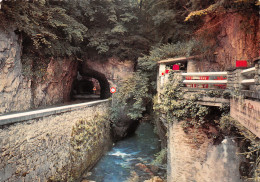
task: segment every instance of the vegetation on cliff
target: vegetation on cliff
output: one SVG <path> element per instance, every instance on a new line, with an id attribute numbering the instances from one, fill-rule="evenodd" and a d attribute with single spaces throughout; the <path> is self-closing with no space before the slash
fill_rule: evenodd
<path id="1" fill-rule="evenodd" d="M 169 1 L 157 1 L 153 6 L 149 3 L 144 5 L 155 14 L 152 14 L 149 10 L 146 12 L 151 13 L 151 18 L 154 22 L 153 26 L 160 31 L 157 35 L 164 34 L 160 36 L 161 40 L 160 44 L 153 47 L 149 55 L 138 58 L 137 71 L 133 77 L 124 82 L 120 88 L 122 94 L 118 93 L 118 99 L 121 104 L 132 109 L 127 110 L 128 116 L 134 119 L 141 118 L 143 113 L 150 110 L 152 105 L 155 104 L 154 109 L 166 115 L 169 122 L 174 118 L 180 120 L 186 119 L 184 128 L 196 126 L 195 127 L 207 126 L 207 123 L 211 122 L 215 125 L 218 125 L 217 121 L 222 121 L 229 113 L 228 107 L 225 104 L 218 112 L 219 116 L 223 115 L 223 119 L 217 118 L 210 118 L 210 115 L 215 115 L 209 107 L 201 106 L 195 103 L 197 96 L 189 99 L 184 99 L 184 93 L 181 92 L 178 84 L 174 84 L 173 80 L 165 87 L 164 94 L 161 98 L 162 100 L 160 104 L 152 103 L 152 98 L 155 93 L 155 87 L 157 68 L 157 62 L 165 58 L 186 56 L 198 54 L 213 54 L 218 43 L 216 38 L 219 34 L 218 25 L 210 26 L 205 25 L 202 20 L 203 16 L 207 15 L 209 19 L 214 19 L 217 15 L 232 12 L 238 12 L 242 15 L 245 15 L 258 12 L 258 1 L 224 1 L 204 1 L 205 4 L 198 2 L 201 6 L 199 10 L 193 9 L 183 2 Z M 258 156 L 259 149 L 259 145 L 251 142 L 245 153 L 249 156 L 254 156 L 254 161 L 250 161 L 255 164 L 248 176 L 259 178 L 258 169 L 259 171 L 259 156 L 256 160 L 255 156 Z M 223 93 L 222 97 L 229 97 L 231 93 Z M 195 1 L 190 1 L 190 5 L 196 6 Z M 207 27 L 196 32 L 202 25 Z M 250 29 L 250 24 L 245 25 L 246 29 Z M 218 94 L 209 92 L 207 96 Z M 152 8 L 157 8 L 162 11 L 156 11 Z M 174 9 L 179 6 L 179 10 Z M 175 28 L 170 29 L 171 25 Z M 219 136 L 211 136 L 216 138 Z"/>
<path id="2" fill-rule="evenodd" d="M 253 0 L 243 1 L 229 1 L 225 0 L 209 1 L 194 1 L 190 0 L 179 2 L 181 1 L 156 1 L 156 0 L 149 2 L 144 0 L 142 3 L 141 9 L 146 11 L 149 16 L 148 20 L 151 30 L 151 35 L 156 35 L 158 39 L 155 39 L 158 43 L 152 47 L 150 53 L 138 58 L 137 70 L 133 77 L 124 82 L 120 88 L 121 96 L 119 92 L 118 100 L 122 103 L 126 103 L 131 109 L 127 111 L 129 116 L 133 119 L 141 118 L 143 112 L 147 110 L 147 108 L 151 108 L 153 95 L 156 93 L 155 88 L 157 69 L 157 61 L 168 58 L 195 55 L 201 54 L 205 56 L 205 60 L 211 59 L 214 52 L 219 43 L 217 39 L 219 32 L 218 25 L 212 27 L 203 22 L 203 16 L 208 15 L 209 19 L 213 19 L 219 14 L 224 14 L 233 11 L 240 12 L 241 14 L 256 13 L 258 8 L 257 1 Z M 127 102 L 130 100 L 134 100 L 134 102 Z M 250 27 L 250 25 L 246 25 L 246 27 Z M 202 27 L 207 27 L 205 28 L 199 29 Z"/>
<path id="3" fill-rule="evenodd" d="M 116 0 L 111 1 L 105 0 L 100 0 L 94 1 L 90 0 L 82 1 L 75 0 L 63 1 L 52 1 L 48 0 L 32 1 L 19 1 L 3 1 L 0 15 L 3 27 L 10 25 L 10 21 L 14 23 L 17 28 L 17 33 L 21 34 L 23 43 L 23 54 L 31 54 L 43 57 L 75 56 L 80 57 L 94 51 L 95 52 L 107 56 L 115 55 L 120 57 L 134 60 L 143 53 L 147 53 L 150 46 L 156 43 L 176 43 L 181 40 L 188 41 L 192 38 L 195 31 L 203 23 L 201 19 L 196 17 L 208 14 L 214 14 L 234 8 L 240 10 L 255 8 L 256 0 L 238 1 L 217 0 L 213 1 L 209 0 L 205 1 L 185 0 L 186 1 L 168 0 L 163 1 L 155 0 L 128 0 L 124 1 Z"/>
<path id="4" fill-rule="evenodd" d="M 119 57 L 126 58 L 132 56 L 134 52 L 138 57 L 138 52 L 144 52 L 147 48 L 147 40 L 138 34 L 142 34 L 141 19 L 138 13 L 138 6 L 134 3 L 130 1 L 121 1 L 117 0 L 113 1 L 102 0 L 94 1 L 79 1 L 75 0 L 63 1 L 24 1 L 4 1 L 2 5 L 1 16 L 3 26 L 8 26 L 8 22 L 13 21 L 17 29 L 17 33 L 21 34 L 23 42 L 23 54 L 33 54 L 34 56 L 49 57 L 72 56 L 80 57 L 92 51 L 105 55 L 118 55 Z"/>

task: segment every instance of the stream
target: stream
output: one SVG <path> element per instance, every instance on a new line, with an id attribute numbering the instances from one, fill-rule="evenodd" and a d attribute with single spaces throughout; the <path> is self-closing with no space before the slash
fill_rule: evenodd
<path id="1" fill-rule="evenodd" d="M 87 179 L 92 180 L 98 182 L 123 182 L 129 180 L 130 177 L 134 178 L 139 178 L 142 182 L 144 178 L 149 179 L 150 175 L 142 169 L 141 170 L 140 166 L 149 165 L 155 157 L 153 155 L 160 151 L 160 144 L 158 136 L 153 132 L 153 128 L 152 124 L 146 122 L 142 122 L 137 129 L 134 135 L 130 137 L 116 143 L 110 151 L 106 153 L 88 175 Z"/>

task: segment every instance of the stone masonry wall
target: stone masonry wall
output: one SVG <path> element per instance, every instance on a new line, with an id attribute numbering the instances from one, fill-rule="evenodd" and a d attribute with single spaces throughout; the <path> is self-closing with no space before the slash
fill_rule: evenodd
<path id="1" fill-rule="evenodd" d="M 27 182 L 38 181 L 73 181 L 79 177 L 84 170 L 91 168 L 109 147 L 111 143 L 110 138 L 110 122 L 100 115 L 105 115 L 110 102 L 104 103 L 78 110 L 58 115 L 54 115 L 36 120 L 32 120 L 8 126 L 0 130 L 0 182 L 10 181 L 14 182 L 23 181 Z"/>

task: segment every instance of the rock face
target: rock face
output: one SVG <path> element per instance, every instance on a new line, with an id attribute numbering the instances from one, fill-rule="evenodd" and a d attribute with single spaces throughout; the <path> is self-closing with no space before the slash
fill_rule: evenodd
<path id="1" fill-rule="evenodd" d="M 229 138 L 224 139 L 221 144 L 217 145 L 213 145 L 212 139 L 208 139 L 207 135 L 198 129 L 189 129 L 188 134 L 184 133 L 182 126 L 182 122 L 178 123 L 174 123 L 169 129 L 168 150 L 168 170 L 167 181 L 176 182 L 182 181 L 184 182 L 189 181 L 210 182 L 214 181 L 231 182 L 238 182 L 243 181 L 240 179 L 239 166 L 240 160 L 238 154 L 237 156 L 238 149 L 235 142 Z"/>
<path id="2" fill-rule="evenodd" d="M 260 31 L 260 21 L 259 17 L 258 12 L 249 15 L 241 14 L 237 12 L 227 13 L 217 16 L 213 18 L 209 17 L 206 18 L 204 26 L 198 30 L 198 34 L 202 33 L 202 35 L 207 34 L 208 36 L 206 40 L 207 42 L 211 42 L 215 47 L 215 57 L 210 60 L 212 62 L 202 61 L 199 70 L 202 71 L 214 70 L 218 71 L 221 70 L 225 70 L 236 65 L 236 60 L 249 60 L 249 66 L 252 65 L 252 60 L 255 58 L 260 56 L 259 47 Z M 212 61 L 215 59 L 214 63 Z"/>
<path id="3" fill-rule="evenodd" d="M 86 60 L 83 66 L 84 66 L 84 69 L 89 69 L 97 71 L 104 74 L 106 77 L 109 83 L 110 87 L 112 87 L 117 86 L 119 82 L 132 75 L 132 74 L 134 70 L 134 63 L 130 61 L 120 61 L 119 59 L 112 57 L 105 61 L 99 60 Z"/>
<path id="4" fill-rule="evenodd" d="M 11 27 L 6 30 L 0 30 L 0 107 L 0 114 L 16 111 L 22 111 L 49 105 L 70 101 L 73 82 L 76 79 L 78 70 L 78 61 L 76 61 L 72 58 L 49 58 L 51 59 L 46 61 L 49 62 L 46 69 L 42 71 L 42 77 L 37 77 L 33 76 L 33 78 L 23 76 L 23 69 L 30 73 L 32 68 L 31 64 L 28 69 L 21 63 L 22 48 L 19 36 L 15 34 L 15 27 Z M 134 67 L 133 63 L 129 61 L 120 62 L 118 59 L 110 58 L 107 60 L 84 60 L 83 69 L 88 76 L 92 77 L 91 73 L 100 78 L 100 86 L 104 88 L 101 91 L 101 98 L 106 98 L 110 97 L 109 87 L 117 85 L 119 81 L 131 75 L 133 71 Z"/>
<path id="5" fill-rule="evenodd" d="M 13 111 L 20 111 L 27 110 L 31 108 L 36 108 L 42 106 L 50 105 L 66 101 L 68 101 L 70 97 L 71 86 L 74 79 L 77 73 L 77 62 L 70 58 L 63 59 L 59 57 L 57 60 L 51 59 L 44 76 L 43 75 L 44 80 L 40 80 L 36 78 L 26 78 L 22 73 L 23 66 L 21 62 L 21 42 L 18 36 L 14 33 L 15 27 L 11 27 L 6 30 L 0 30 L 0 99 L 0 113 L 7 113 Z"/>
<path id="6" fill-rule="evenodd" d="M 49 64 L 48 65 L 45 76 L 44 75 L 45 80 L 42 82 L 37 82 L 34 84 L 33 95 L 34 95 L 33 99 L 34 107 L 38 107 L 43 106 L 50 105 L 63 102 L 66 102 L 70 100 L 70 94 L 72 87 L 73 80 L 74 80 L 77 74 L 77 64 L 78 64 L 74 59 L 70 58 L 58 58 L 56 59 L 51 59 Z"/>
<path id="7" fill-rule="evenodd" d="M 23 110 L 28 110 L 31 106 L 32 93 L 31 92 L 31 80 L 24 78 L 21 73 L 22 68 L 21 61 L 21 42 L 18 37 L 14 32 L 14 27 L 10 27 L 8 30 L 4 30 L 0 29 L 0 99 L 0 114 L 12 111 Z"/>
<path id="8" fill-rule="evenodd" d="M 229 14 L 220 18 L 223 22 L 222 21 L 220 32 L 218 36 L 219 46 L 216 51 L 218 52 L 216 59 L 219 64 L 220 62 L 223 67 L 223 64 L 229 64 L 235 67 L 235 60 L 248 60 L 253 61 L 251 60 L 259 56 L 259 46 L 258 42 L 260 38 L 260 31 L 259 33 L 260 24 L 259 15 L 254 15 L 246 17 L 238 13 Z M 251 63 L 253 62 L 248 62 Z"/>

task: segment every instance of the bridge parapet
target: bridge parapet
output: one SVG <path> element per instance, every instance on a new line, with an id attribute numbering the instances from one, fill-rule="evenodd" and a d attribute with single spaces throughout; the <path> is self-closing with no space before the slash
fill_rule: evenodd
<path id="1" fill-rule="evenodd" d="M 174 81 L 181 83 L 181 91 L 184 92 L 184 97 L 180 99 L 188 99 L 197 96 L 196 100 L 193 101 L 201 105 L 220 107 L 222 107 L 224 103 L 230 105 L 231 116 L 258 137 L 260 137 L 260 68 L 260 60 L 259 58 L 254 61 L 255 63 L 254 67 L 246 69 L 242 69 L 238 68 L 236 69 L 219 72 L 189 72 L 188 68 L 186 73 L 185 70 L 181 70 L 165 71 L 167 67 L 165 61 L 163 62 L 163 66 L 160 65 L 158 77 L 157 88 L 158 94 L 160 95 L 162 93 L 163 89 L 171 76 L 174 75 Z M 221 93 L 216 96 L 208 97 L 206 92 L 214 90 Z M 229 97 L 225 97 L 225 92 L 230 94 Z M 161 95 L 158 98 L 158 103 L 160 103 Z M 237 99 L 236 95 L 237 96 L 242 99 Z"/>
<path id="2" fill-rule="evenodd" d="M 255 62 L 255 66 L 247 69 L 243 69 L 239 68 L 231 70 L 224 71 L 218 72 L 188 72 L 193 69 L 187 68 L 187 72 L 184 70 L 173 70 L 174 74 L 178 74 L 183 78 L 180 78 L 180 82 L 184 83 L 184 86 L 193 89 L 198 88 L 207 90 L 210 89 L 226 89 L 237 92 L 241 95 L 251 98 L 256 99 L 260 99 L 260 60 L 256 58 Z M 167 61 L 163 61 L 159 62 L 159 72 L 157 82 L 157 91 L 160 93 L 161 90 L 167 82 L 169 78 L 169 70 L 166 69 Z M 169 62 L 170 63 L 174 62 L 171 59 Z M 188 64 L 190 61 L 187 57 Z M 177 59 L 174 59 L 174 60 L 176 64 Z M 183 58 L 181 58 L 181 62 L 183 62 Z"/>

